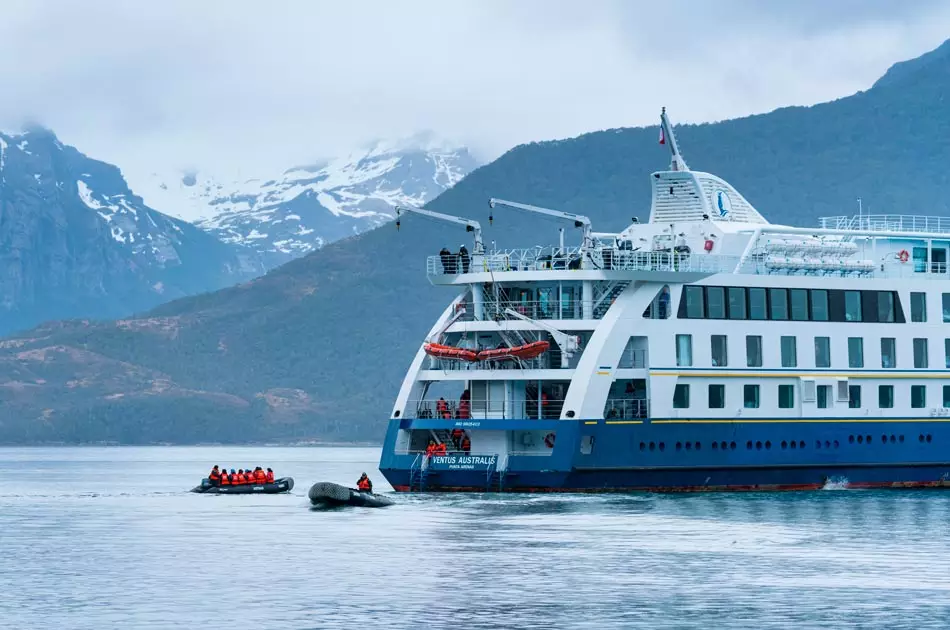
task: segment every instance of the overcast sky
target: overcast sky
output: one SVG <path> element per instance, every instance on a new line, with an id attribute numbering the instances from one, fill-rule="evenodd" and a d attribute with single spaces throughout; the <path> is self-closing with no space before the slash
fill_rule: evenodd
<path id="1" fill-rule="evenodd" d="M 676 0 L 641 2 L 634 0 L 404 0 L 400 1 L 100 0 L 5 0 L 0 28 L 0 128 L 11 130 L 27 119 L 43 123 L 88 154 L 120 165 L 129 175 L 194 168 L 253 176 L 343 152 L 375 138 L 393 138 L 428 129 L 474 147 L 483 158 L 493 158 L 511 146 L 528 141 L 567 137 L 605 128 L 655 124 L 660 106 L 667 105 L 674 122 L 701 122 L 764 112 L 784 105 L 817 103 L 868 88 L 893 62 L 920 55 L 950 37 L 950 3 L 934 0 L 895 1 L 873 0 Z"/>

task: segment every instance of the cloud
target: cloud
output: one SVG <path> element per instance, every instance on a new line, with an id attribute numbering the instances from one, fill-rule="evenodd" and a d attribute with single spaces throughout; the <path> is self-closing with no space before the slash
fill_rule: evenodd
<path id="1" fill-rule="evenodd" d="M 869 87 L 893 62 L 918 55 L 939 45 L 950 34 L 950 7 L 939 1 L 854 0 L 778 2 L 669 0 L 663 4 L 617 0 L 503 2 L 499 0 L 316 2 L 287 0 L 267 3 L 238 0 L 101 0 L 79 3 L 39 0 L 7 0 L 0 28 L 0 126 L 8 128 L 28 119 L 41 122 L 89 154 L 118 164 L 132 176 L 189 167 L 255 175 L 342 152 L 378 137 L 398 137 L 429 129 L 473 146 L 489 158 L 520 142 L 570 136 L 609 127 L 652 124 L 661 105 L 667 105 L 675 121 L 708 121 L 830 99 Z"/>

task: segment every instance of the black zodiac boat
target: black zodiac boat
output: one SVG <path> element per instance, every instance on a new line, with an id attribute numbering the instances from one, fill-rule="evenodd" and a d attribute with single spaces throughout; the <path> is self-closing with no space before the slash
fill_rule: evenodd
<path id="1" fill-rule="evenodd" d="M 385 507 L 393 504 L 392 500 L 385 496 L 368 492 L 363 492 L 330 482 L 318 482 L 311 487 L 308 494 L 312 504 L 316 506 L 334 507 L 341 506 L 374 507 Z"/>
<path id="2" fill-rule="evenodd" d="M 209 479 L 203 479 L 200 485 L 190 490 L 195 493 L 216 494 L 272 494 L 289 492 L 294 486 L 294 481 L 292 477 L 278 478 L 273 483 L 261 484 L 254 484 L 230 485 L 220 486 L 212 485 Z"/>

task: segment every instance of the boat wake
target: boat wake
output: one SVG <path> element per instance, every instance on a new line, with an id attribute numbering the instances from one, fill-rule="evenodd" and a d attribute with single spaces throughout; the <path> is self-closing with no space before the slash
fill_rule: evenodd
<path id="1" fill-rule="evenodd" d="M 849 480 L 845 477 L 833 477 L 827 479 L 821 490 L 831 491 L 849 490 Z"/>

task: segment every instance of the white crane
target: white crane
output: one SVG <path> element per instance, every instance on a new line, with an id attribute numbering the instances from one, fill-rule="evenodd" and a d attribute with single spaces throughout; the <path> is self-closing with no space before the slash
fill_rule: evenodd
<path id="1" fill-rule="evenodd" d="M 395 206 L 396 218 L 396 228 L 399 229 L 401 224 L 400 219 L 400 215 L 405 212 L 409 212 L 434 219 L 457 224 L 465 226 L 467 232 L 473 232 L 474 240 L 474 244 L 473 255 L 484 255 L 484 247 L 482 237 L 482 229 L 478 221 L 441 213 L 412 206 Z"/>
<path id="2" fill-rule="evenodd" d="M 569 335 L 551 326 L 532 319 L 510 308 L 506 308 L 504 312 L 507 315 L 523 321 L 537 328 L 548 332 L 561 350 L 561 356 L 562 368 L 568 368 L 568 361 L 580 348 L 580 337 L 573 335 Z"/>
<path id="3" fill-rule="evenodd" d="M 492 209 L 498 206 L 503 206 L 540 214 L 574 222 L 575 227 L 582 229 L 583 237 L 581 251 L 582 261 L 585 256 L 588 249 L 593 246 L 593 242 L 591 220 L 586 216 L 561 211 L 502 199 L 490 198 L 489 205 Z M 490 224 L 494 221 L 491 214 L 488 219 Z"/>

